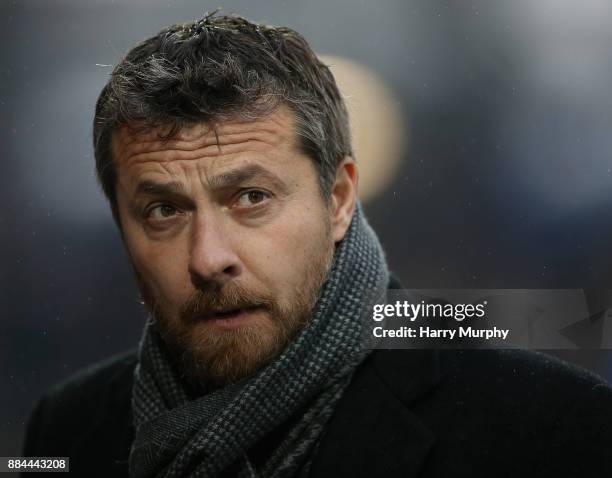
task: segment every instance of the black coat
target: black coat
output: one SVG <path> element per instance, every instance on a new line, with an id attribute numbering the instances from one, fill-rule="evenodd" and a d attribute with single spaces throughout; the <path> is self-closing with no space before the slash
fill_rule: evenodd
<path id="1" fill-rule="evenodd" d="M 415 350 L 373 352 L 359 368 L 332 416 L 313 459 L 310 477 L 524 477 L 612 477 L 612 389 L 595 375 L 542 354 L 520 351 L 471 350 L 461 351 Z M 71 476 L 119 478 L 128 476 L 127 460 L 133 435 L 130 404 L 133 371 L 137 353 L 131 351 L 101 363 L 56 387 L 41 399 L 30 418 L 23 456 L 70 456 Z"/>

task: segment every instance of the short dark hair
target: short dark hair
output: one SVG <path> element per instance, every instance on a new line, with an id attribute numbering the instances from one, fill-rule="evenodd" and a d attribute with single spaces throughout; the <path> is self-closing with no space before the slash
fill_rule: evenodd
<path id="1" fill-rule="evenodd" d="M 346 107 L 330 69 L 320 61 L 302 36 L 290 28 L 258 24 L 236 15 L 218 16 L 214 12 L 193 23 L 171 25 L 134 47 L 114 69 L 97 102 L 93 127 L 93 138 L 97 175 L 106 196 L 116 213 L 116 170 L 113 162 L 111 142 L 113 133 L 121 126 L 137 124 L 145 127 L 170 126 L 167 138 L 177 133 L 182 126 L 200 122 L 214 123 L 237 114 L 248 119 L 255 119 L 273 111 L 280 104 L 286 104 L 294 114 L 296 131 L 302 150 L 315 162 L 322 196 L 329 198 L 337 167 L 344 157 L 353 155 Z"/>

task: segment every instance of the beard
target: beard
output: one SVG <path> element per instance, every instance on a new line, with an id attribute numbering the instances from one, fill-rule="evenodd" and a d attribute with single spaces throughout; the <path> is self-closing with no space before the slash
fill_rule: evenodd
<path id="1" fill-rule="evenodd" d="M 147 282 L 135 268 L 138 283 L 144 303 L 151 315 L 154 329 L 159 333 L 181 378 L 194 394 L 199 395 L 240 380 L 252 375 L 279 355 L 308 323 L 333 259 L 334 245 L 330 235 L 326 234 L 328 240 L 322 244 L 316 256 L 306 261 L 299 285 L 290 291 L 286 298 L 280 299 L 268 292 L 244 285 L 234 279 L 219 287 L 214 284 L 200 284 L 196 290 L 178 309 L 178 316 L 174 317 L 164 312 L 163 307 L 155 298 Z M 230 310 L 248 309 L 257 311 L 245 324 L 235 328 L 218 328 L 206 324 L 205 316 L 215 310 Z"/>

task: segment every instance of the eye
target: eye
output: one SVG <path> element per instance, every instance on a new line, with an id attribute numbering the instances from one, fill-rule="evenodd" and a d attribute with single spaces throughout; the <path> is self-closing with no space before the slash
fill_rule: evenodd
<path id="1" fill-rule="evenodd" d="M 148 210 L 146 215 L 148 219 L 157 220 L 163 220 L 175 216 L 177 213 L 177 209 L 171 205 L 165 204 L 161 204 L 153 207 Z"/>
<path id="2" fill-rule="evenodd" d="M 236 205 L 239 207 L 244 207 L 246 208 L 255 206 L 263 202 L 269 198 L 269 194 L 264 191 L 260 190 L 248 190 L 239 195 Z"/>

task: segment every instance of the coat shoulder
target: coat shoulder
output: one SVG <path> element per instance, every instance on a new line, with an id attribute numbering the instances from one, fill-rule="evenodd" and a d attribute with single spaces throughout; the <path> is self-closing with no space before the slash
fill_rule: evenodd
<path id="1" fill-rule="evenodd" d="M 488 378 L 487 386 L 504 385 L 509 380 L 515 385 L 523 385 L 536 387 L 545 391 L 548 387 L 569 386 L 575 390 L 581 390 L 599 384 L 605 384 L 605 380 L 596 374 L 578 366 L 544 353 L 519 349 L 506 349 L 492 350 L 463 350 L 442 352 L 441 358 L 443 366 L 449 374 L 469 376 L 473 380 Z"/>
<path id="2" fill-rule="evenodd" d="M 436 437 L 436 443 L 426 469 L 434 476 L 445 474 L 447 464 L 453 464 L 458 476 L 472 476 L 475 463 L 506 470 L 503 476 L 532 473 L 538 476 L 603 476 L 612 470 L 612 430 L 608 425 L 612 420 L 612 388 L 598 375 L 543 353 L 521 350 L 448 350 L 439 352 L 401 351 L 378 354 L 377 370 L 400 399 L 410 398 L 410 384 L 416 380 L 409 373 L 419 374 L 412 361 L 436 375 L 435 385 L 411 403 L 411 409 L 419 419 Z"/>
<path id="3" fill-rule="evenodd" d="M 76 403 L 96 397 L 111 386 L 124 385 L 132 381 L 132 374 L 137 361 L 137 354 L 135 349 L 117 354 L 89 366 L 77 372 L 50 388 L 46 397 L 69 404 Z"/>
<path id="4" fill-rule="evenodd" d="M 529 417 L 534 421 L 544 421 L 548 416 L 552 426 L 559 417 L 581 402 L 595 400 L 612 414 L 612 388 L 603 378 L 585 369 L 544 353 L 524 350 L 465 350 L 442 353 L 441 364 L 445 381 L 472 398 L 476 389 L 480 397 L 477 403 L 482 403 L 486 400 L 497 405 L 502 410 L 513 411 L 522 417 Z"/>
<path id="5" fill-rule="evenodd" d="M 36 404 L 29 418 L 23 449 L 23 456 L 73 456 L 76 448 L 108 417 L 129 419 L 130 414 L 129 410 L 133 371 L 137 361 L 136 350 L 129 350 L 94 364 L 78 372 L 49 389 Z M 126 433 L 124 429 L 109 430 L 110 434 Z"/>

